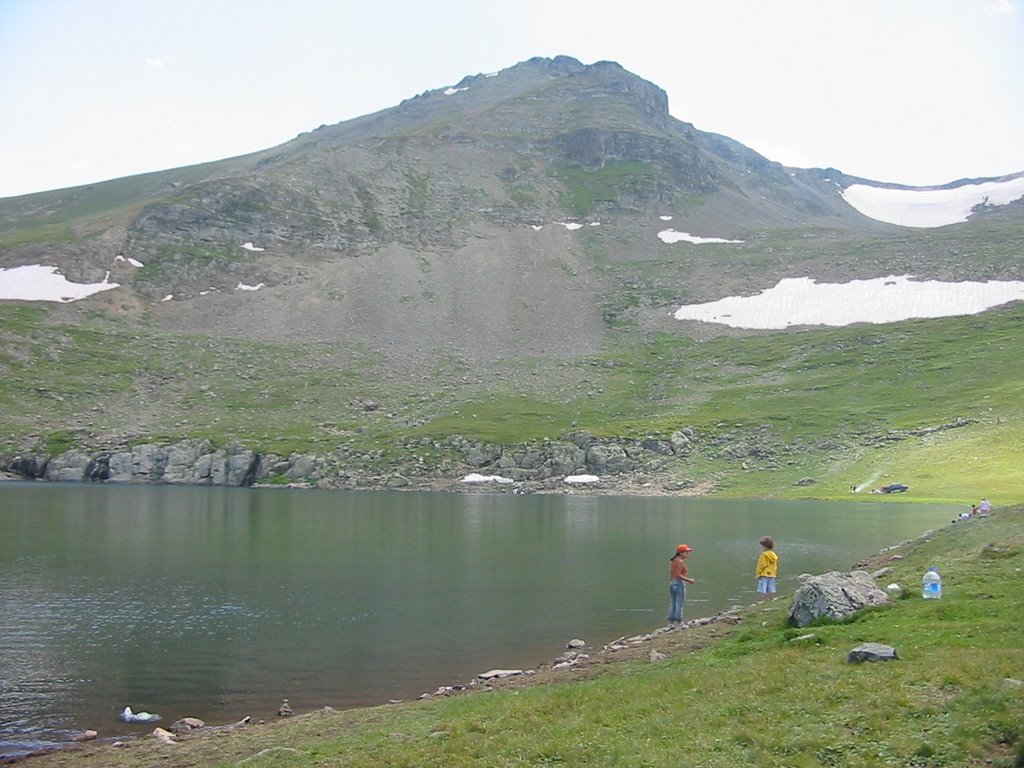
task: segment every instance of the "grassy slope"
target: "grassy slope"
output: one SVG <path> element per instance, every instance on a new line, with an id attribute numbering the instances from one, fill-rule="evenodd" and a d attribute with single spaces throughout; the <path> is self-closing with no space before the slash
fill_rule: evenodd
<path id="1" fill-rule="evenodd" d="M 716 492 L 735 496 L 848 497 L 850 485 L 902 481 L 912 486 L 907 498 L 965 502 L 985 496 L 1024 502 L 1024 489 L 1016 479 L 1024 450 L 1024 361 L 1018 352 L 1024 309 L 1019 304 L 977 316 L 745 335 L 701 329 L 709 338 L 701 342 L 681 331 L 654 333 L 642 330 L 632 313 L 639 306 L 664 308 L 679 302 L 678 290 L 747 290 L 786 273 L 827 275 L 830 262 L 842 275 L 917 272 L 947 279 L 1019 277 L 1020 211 L 1009 205 L 963 226 L 864 238 L 835 232 L 775 232 L 770 240 L 736 250 L 663 250 L 621 258 L 621 242 L 602 232 L 585 232 L 581 251 L 597 271 L 622 287 L 600 297 L 608 309 L 607 345 L 602 355 L 567 361 L 511 358 L 485 372 L 456 359 L 439 359 L 433 370 L 390 370 L 379 354 L 341 342 L 270 344 L 163 333 L 147 326 L 145 314 L 128 324 L 102 297 L 72 306 L 0 302 L 0 454 L 103 444 L 202 437 L 220 444 L 236 441 L 262 452 L 384 451 L 383 468 L 421 459 L 428 471 L 444 458 L 432 442 L 453 435 L 502 444 L 550 439 L 580 428 L 605 437 L 667 437 L 684 426 L 695 430 L 698 450 L 676 469 L 677 480 L 717 479 Z M 225 174 L 253 157 L 108 183 L 5 201 L 0 210 L 18 220 L 19 208 L 67 198 L 53 217 L 83 226 L 99 211 L 112 215 L 129 200 L 164 194 L 174 174 Z M 625 165 L 568 185 L 587 204 L 632 167 Z M 961 419 L 973 420 L 968 427 L 916 437 L 907 433 Z M 761 453 L 723 457 L 722 447 L 747 441 Z M 364 411 L 358 398 L 371 398 L 382 408 Z M 812 486 L 795 485 L 804 476 L 816 479 Z M 423 445 L 413 457 L 405 445 Z"/>
<path id="2" fill-rule="evenodd" d="M 552 438 L 577 428 L 603 436 L 667 436 L 686 425 L 696 430 L 698 447 L 741 441 L 766 447 L 759 455 L 724 458 L 718 451 L 700 450 L 679 471 L 688 477 L 721 476 L 719 492 L 736 496 L 846 497 L 851 484 L 903 481 L 913 488 L 907 498 L 969 502 L 986 495 L 1003 501 L 1024 501 L 1024 491 L 1017 479 L 1024 443 L 1024 363 L 1013 340 L 1024 322 L 1024 307 L 1014 306 L 972 317 L 920 320 L 894 325 L 809 330 L 697 341 L 662 334 L 645 340 L 625 332 L 602 357 L 568 362 L 515 361 L 483 378 L 463 377 L 454 363 L 406 378 L 386 369 L 372 352 L 330 344 L 273 345 L 162 335 L 93 313 L 71 324 L 49 306 L 0 305 L 5 334 L 0 346 L 1 452 L 86 446 L 111 433 L 137 440 L 206 436 L 218 444 L 237 441 L 264 452 L 329 451 L 343 444 L 354 450 L 388 450 L 388 461 L 408 460 L 407 441 L 430 442 L 455 434 L 503 444 Z M 915 437 L 909 432 L 952 422 L 960 417 L 973 420 L 969 426 Z M 354 404 L 359 397 L 369 397 L 383 405 L 371 413 Z M 795 486 L 806 475 L 818 480 L 813 486 Z M 421 455 L 428 463 L 437 456 L 427 449 Z"/>
<path id="3" fill-rule="evenodd" d="M 636 661 L 606 665 L 597 678 L 346 712 L 320 712 L 267 726 L 190 739 L 175 747 L 162 747 L 148 740 L 121 750 L 90 746 L 85 752 L 41 757 L 33 766 L 184 766 L 238 765 L 283 768 L 287 766 L 664 766 L 866 766 L 1022 766 L 1024 759 L 1024 656 L 1019 645 L 1024 606 L 1019 594 L 1024 565 L 1024 508 L 950 526 L 899 550 L 879 553 L 866 567 L 891 566 L 884 579 L 910 586 L 907 597 L 844 622 L 799 629 L 786 627 L 787 598 L 746 610 L 744 621 L 726 637 L 691 653 L 676 652 L 664 643 L 695 630 L 672 633 L 655 642 L 670 658 L 658 664 Z M 899 661 L 853 665 L 844 660 L 851 647 L 869 640 L 895 646 Z M 945 583 L 942 601 L 922 601 L 916 587 L 927 564 L 939 564 Z"/>
<path id="4" fill-rule="evenodd" d="M 9 198 L 0 199 L 0 249 L 11 249 L 30 243 L 58 244 L 87 232 L 103 231 L 109 224 L 108 219 L 124 219 L 137 212 L 147 203 L 175 195 L 177 188 L 220 176 L 252 165 L 264 152 L 196 165 L 137 175 L 81 186 Z"/>

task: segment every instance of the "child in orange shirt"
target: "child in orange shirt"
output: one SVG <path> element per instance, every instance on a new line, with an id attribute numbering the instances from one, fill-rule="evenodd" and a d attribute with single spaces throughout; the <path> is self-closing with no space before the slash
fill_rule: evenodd
<path id="1" fill-rule="evenodd" d="M 689 545 L 679 544 L 670 561 L 670 607 L 668 615 L 668 621 L 670 625 L 679 624 L 682 620 L 682 615 L 685 599 L 685 583 L 693 584 L 696 582 L 687 576 L 687 568 L 685 564 L 685 559 L 693 549 Z"/>

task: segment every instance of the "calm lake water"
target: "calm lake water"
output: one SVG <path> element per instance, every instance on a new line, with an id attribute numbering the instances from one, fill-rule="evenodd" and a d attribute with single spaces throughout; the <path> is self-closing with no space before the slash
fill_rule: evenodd
<path id="1" fill-rule="evenodd" d="M 461 684 L 491 668 L 525 668 L 553 660 L 577 636 L 593 646 L 664 625 L 670 555 L 678 542 L 695 547 L 687 563 L 697 584 L 687 589 L 687 620 L 755 600 L 753 572 L 762 534 L 774 535 L 780 557 L 780 593 L 793 592 L 797 574 L 847 568 L 859 558 L 948 522 L 958 510 L 950 506 L 876 502 L 789 502 L 562 495 L 446 494 L 59 484 L 1 483 L 0 488 L 0 756 L 90 727 L 104 736 L 153 730 L 116 720 L 124 706 L 161 714 L 164 726 L 185 715 L 219 725 L 245 717 L 271 718 L 284 697 L 297 713 L 328 705 L 341 708 L 417 697 L 442 685 Z"/>

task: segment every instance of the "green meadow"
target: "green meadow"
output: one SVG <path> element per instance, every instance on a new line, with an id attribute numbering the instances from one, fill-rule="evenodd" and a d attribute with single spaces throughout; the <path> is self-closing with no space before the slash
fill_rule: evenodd
<path id="1" fill-rule="evenodd" d="M 907 499 L 967 503 L 985 497 L 1024 502 L 1018 471 L 1024 457 L 1024 364 L 1017 341 L 1024 322 L 1024 307 L 1013 305 L 976 316 L 745 335 L 722 334 L 702 341 L 665 334 L 642 336 L 633 329 L 612 333 L 601 355 L 565 361 L 520 359 L 468 377 L 460 360 L 440 361 L 432 370 L 396 371 L 372 350 L 335 344 L 296 343 L 281 345 L 159 333 L 98 313 L 69 319 L 61 307 L 3 304 L 0 313 L 5 332 L 0 343 L 0 454 L 89 447 L 112 437 L 126 443 L 197 437 L 222 445 L 235 442 L 265 453 L 350 451 L 377 455 L 382 466 L 399 470 L 408 462 L 439 463 L 445 458 L 445 441 L 453 437 L 506 445 L 549 440 L 579 429 L 606 438 L 666 439 L 682 428 L 693 430 L 695 450 L 673 470 L 682 480 L 714 479 L 715 494 L 749 497 L 848 497 L 851 485 L 903 482 L 911 486 Z M 757 448 L 747 453 L 725 450 L 736 443 Z M 357 405 L 368 398 L 381 406 L 371 410 Z M 805 476 L 815 483 L 796 485 Z"/>

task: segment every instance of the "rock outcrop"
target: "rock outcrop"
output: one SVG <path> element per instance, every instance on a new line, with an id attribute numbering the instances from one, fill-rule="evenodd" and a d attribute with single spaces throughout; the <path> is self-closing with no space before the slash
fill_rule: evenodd
<path id="1" fill-rule="evenodd" d="M 165 445 L 151 443 L 93 452 L 78 447 L 53 456 L 29 454 L 0 459 L 0 469 L 18 477 L 65 482 L 103 482 L 243 487 L 258 484 L 300 485 L 327 488 L 415 488 L 445 480 L 457 482 L 467 471 L 510 478 L 511 483 L 546 483 L 582 473 L 607 478 L 665 470 L 676 457 L 685 458 L 694 443 L 692 429 L 675 433 L 670 440 L 600 440 L 586 432 L 569 433 L 558 440 L 508 446 L 478 442 L 456 436 L 442 442 L 431 443 L 431 447 L 446 457 L 438 466 L 427 466 L 411 459 L 409 463 L 387 463 L 382 452 L 361 453 L 344 449 L 323 455 L 298 453 L 287 456 L 260 453 L 237 443 L 217 448 L 208 440 L 188 439 Z M 413 458 L 421 444 L 403 446 Z"/>
<path id="2" fill-rule="evenodd" d="M 236 445 L 215 449 L 208 440 L 185 440 L 165 446 L 144 444 L 117 451 L 108 451 L 92 454 L 77 448 L 48 458 L 37 455 L 15 457 L 6 463 L 7 471 L 26 478 L 65 482 L 105 482 L 237 486 L 251 485 L 255 478 L 258 456 L 252 450 Z"/>
<path id="3" fill-rule="evenodd" d="M 841 572 L 832 571 L 808 578 L 795 594 L 787 617 L 791 625 L 803 627 L 820 618 L 838 620 L 869 606 L 887 604 L 888 597 L 884 590 L 877 587 L 870 574 L 865 571 Z"/>

